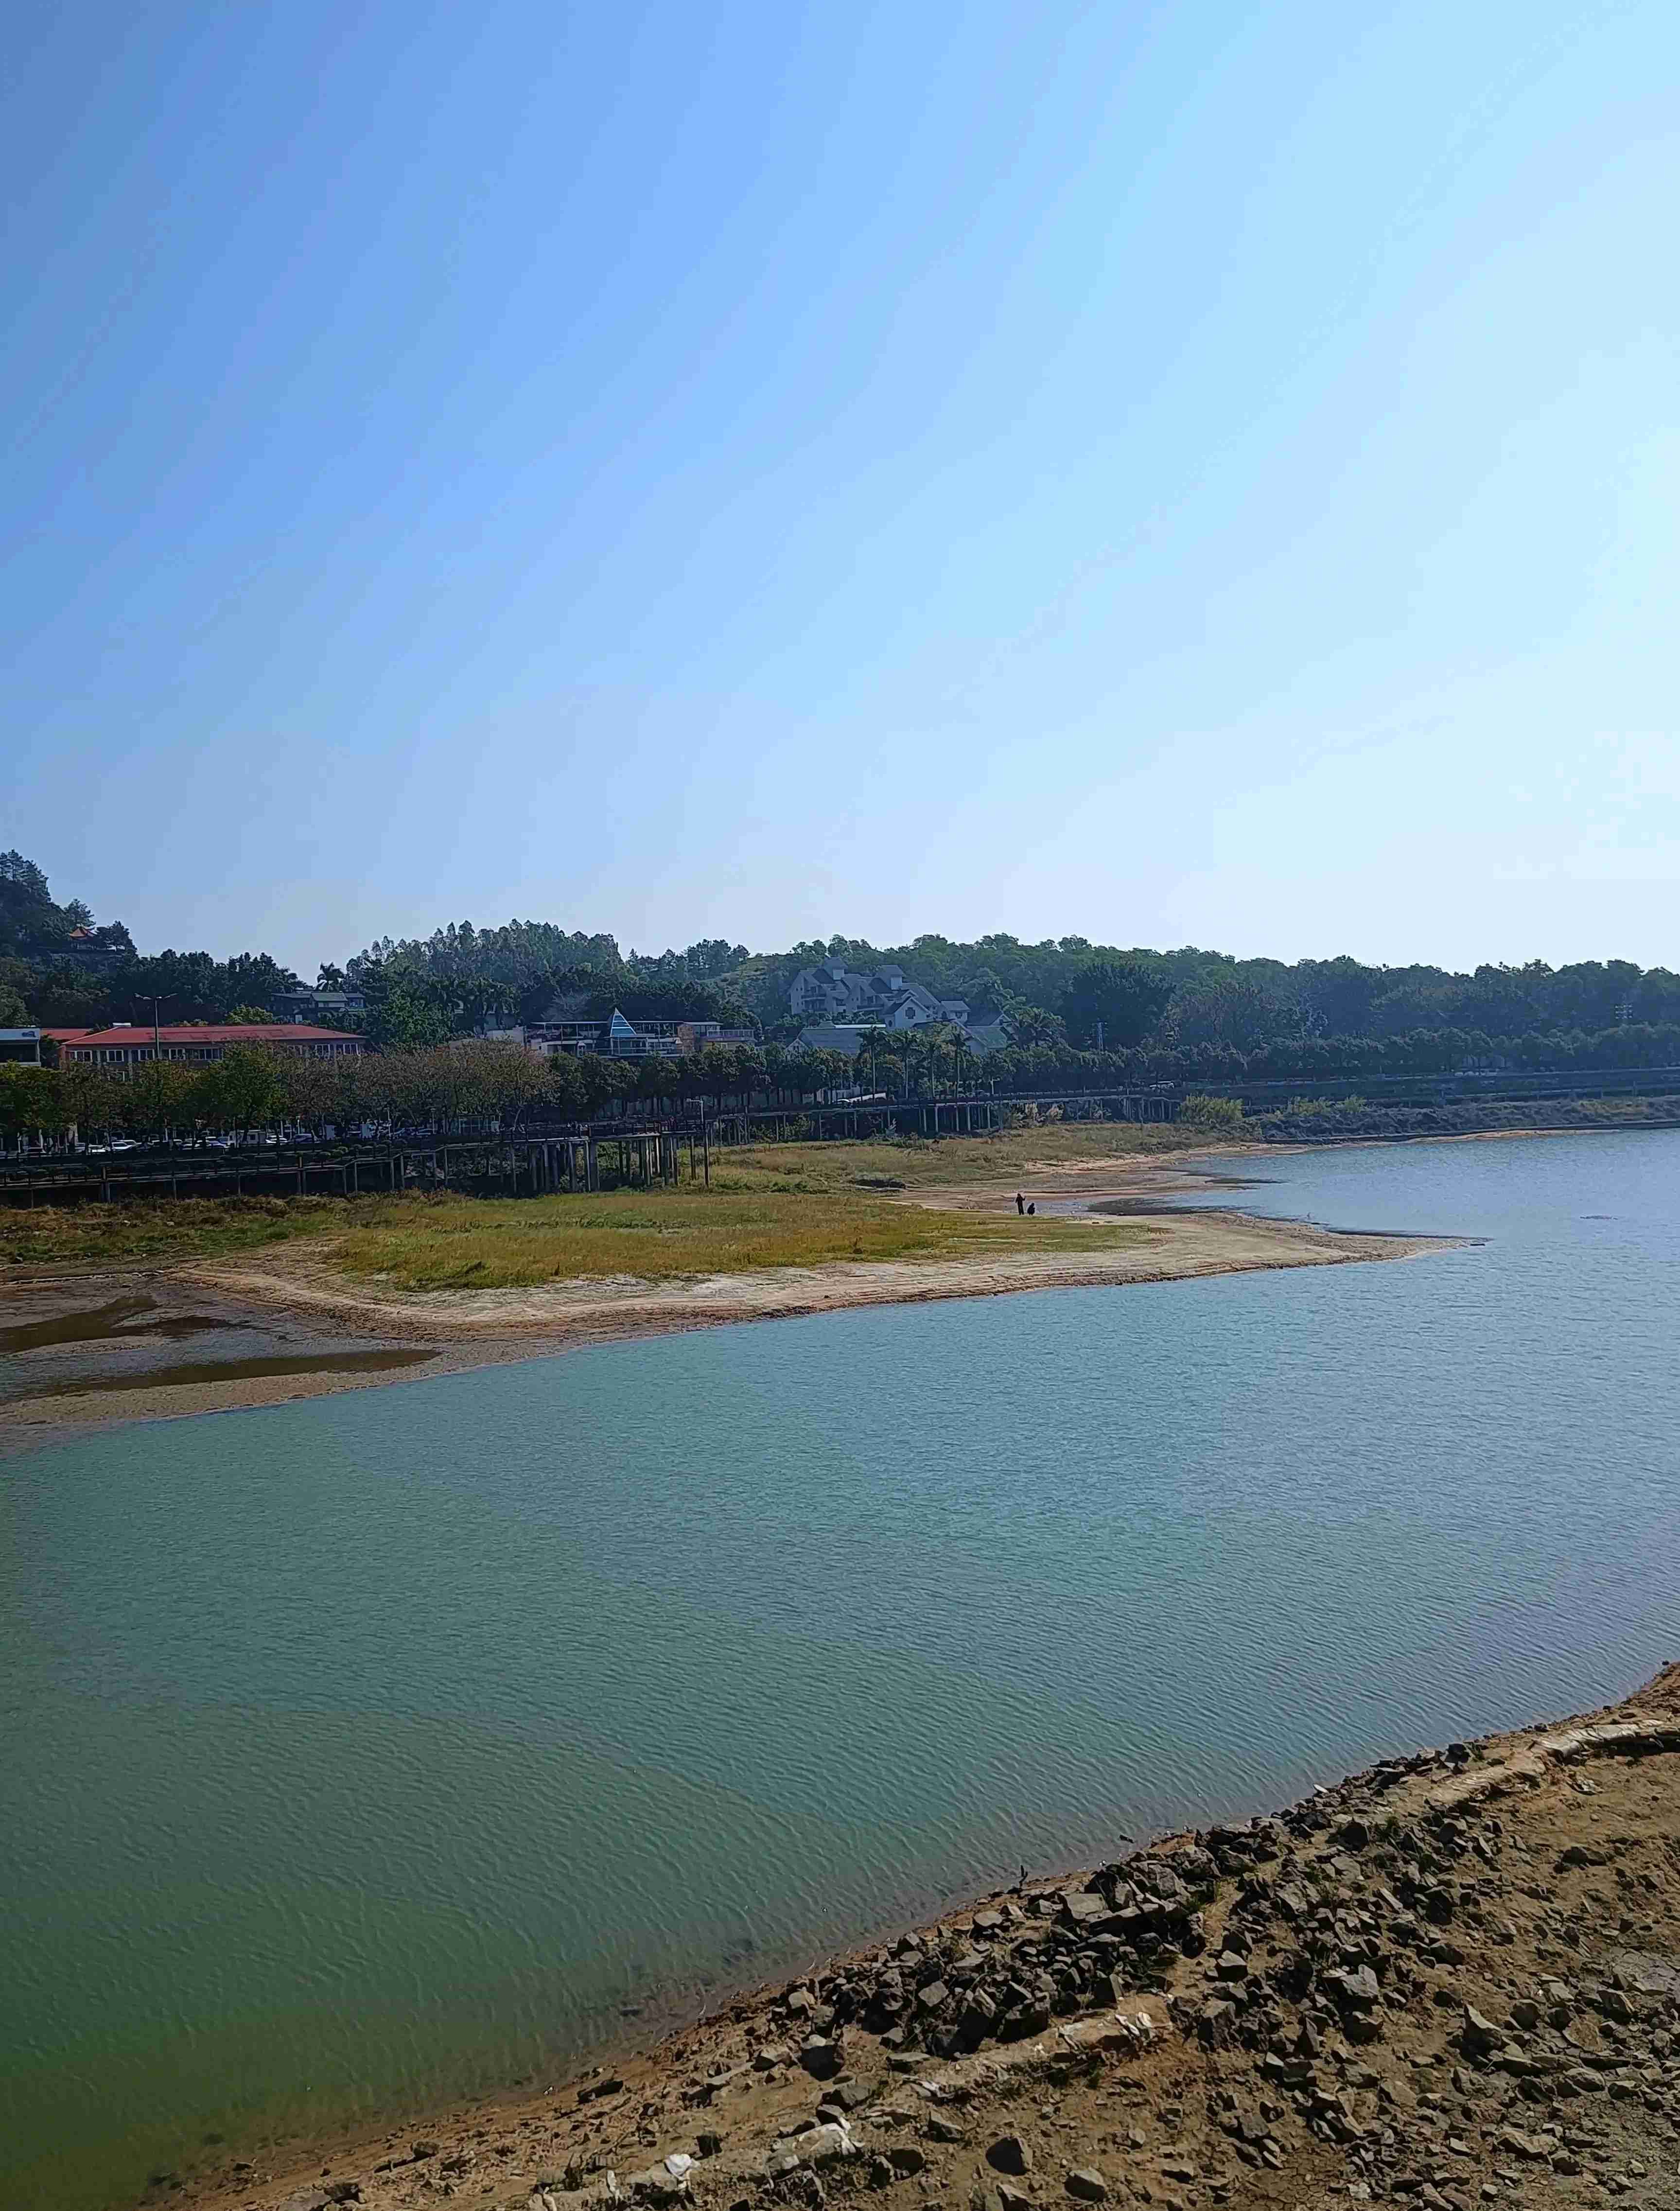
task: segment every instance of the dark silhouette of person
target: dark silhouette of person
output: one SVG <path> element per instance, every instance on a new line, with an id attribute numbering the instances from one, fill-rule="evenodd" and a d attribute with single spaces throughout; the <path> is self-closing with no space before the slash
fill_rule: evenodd
<path id="1" fill-rule="evenodd" d="M 1018 1215 L 1025 1213 L 1025 1202 L 1022 1195 L 1017 1191 L 1016 1197 L 1016 1202 Z"/>
<path id="2" fill-rule="evenodd" d="M 1034 1203 L 1028 1203 L 1026 1208 L 1027 1214 L 1030 1215 L 1035 1215 L 1036 1208 Z"/>

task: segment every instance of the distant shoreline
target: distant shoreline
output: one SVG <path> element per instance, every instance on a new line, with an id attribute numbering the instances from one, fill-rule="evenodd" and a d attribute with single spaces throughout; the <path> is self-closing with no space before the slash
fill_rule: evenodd
<path id="1" fill-rule="evenodd" d="M 31 1302 L 41 1309 L 83 1306 L 142 1288 L 165 1307 L 214 1302 L 230 1324 L 264 1334 L 300 1321 L 320 1352 L 318 1370 L 120 1390 L 102 1378 L 97 1389 L 79 1393 L 56 1376 L 47 1394 L 15 1396 L 0 1408 L 12 1449 L 136 1420 L 166 1420 L 282 1403 L 689 1330 L 849 1310 L 1076 1287 L 1134 1286 L 1254 1271 L 1399 1259 L 1453 1247 L 1455 1239 L 1353 1234 L 1210 1210 L 1149 1215 L 1149 1240 L 1137 1247 L 939 1260 L 839 1263 L 667 1282 L 622 1280 L 550 1284 L 515 1290 L 397 1293 L 350 1283 L 287 1246 L 234 1263 L 192 1263 L 155 1270 L 126 1269 L 38 1285 Z M 369 1360 L 386 1353 L 429 1353 L 421 1363 L 359 1372 L 332 1365 L 348 1336 L 366 1345 Z"/>
<path id="2" fill-rule="evenodd" d="M 346 1279 L 300 1246 L 276 1245 L 236 1258 L 66 1267 L 6 1286 L 7 1314 L 66 1312 L 136 1293 L 152 1300 L 163 1316 L 209 1306 L 218 1325 L 245 1331 L 253 1351 L 285 1358 L 291 1371 L 155 1384 L 73 1390 L 74 1371 L 53 1372 L 42 1392 L 0 1399 L 0 1455 L 128 1424 L 257 1408 L 689 1330 L 834 1311 L 1072 1287 L 1126 1287 L 1256 1271 L 1408 1258 L 1454 1248 L 1474 1239 L 1331 1228 L 1216 1208 L 1174 1207 L 1175 1196 L 1240 1183 L 1268 1157 L 1353 1147 L 1483 1142 L 1680 1127 L 1680 1124 L 1649 1122 L 1588 1126 L 1317 1134 L 1311 1143 L 1219 1141 L 1180 1153 L 1060 1162 L 994 1184 L 928 1185 L 901 1202 L 972 1212 L 1007 1208 L 1017 1185 L 1039 1200 L 1109 1219 L 1128 1212 L 1149 1228 L 1148 1242 L 1128 1249 L 1044 1251 L 947 1259 L 845 1262 L 659 1281 L 626 1277 L 570 1281 L 514 1289 L 401 1293 Z"/>
<path id="3" fill-rule="evenodd" d="M 1276 1269 L 1400 1259 L 1450 1247 L 1454 1239 L 1343 1233 L 1212 1208 L 1174 1210 L 1174 1194 L 1219 1186 L 1225 1164 L 1277 1148 L 1214 1144 L 1192 1154 L 1058 1164 L 997 1184 L 929 1186 L 903 1202 L 967 1212 L 1009 1210 L 1016 1185 L 1057 1210 L 1074 1200 L 1081 1215 L 1136 1201 L 1142 1241 L 1123 1248 L 1062 1249 L 921 1260 L 847 1261 L 675 1280 L 582 1279 L 506 1290 L 398 1292 L 343 1277 L 304 1246 L 278 1245 L 235 1257 L 66 1269 L 9 1287 L 7 1318 L 46 1321 L 129 1298 L 149 1300 L 155 1328 L 170 1329 L 172 1313 L 240 1332 L 240 1365 L 286 1361 L 292 1372 L 185 1379 L 115 1388 L 107 1374 L 85 1392 L 71 1387 L 88 1355 L 52 1362 L 39 1395 L 15 1393 L 0 1406 L 7 1450 L 106 1431 L 114 1425 L 264 1407 L 687 1330 L 825 1312 L 1069 1287 L 1121 1287 Z M 355 1354 L 371 1362 L 365 1371 L 345 1370 Z"/>

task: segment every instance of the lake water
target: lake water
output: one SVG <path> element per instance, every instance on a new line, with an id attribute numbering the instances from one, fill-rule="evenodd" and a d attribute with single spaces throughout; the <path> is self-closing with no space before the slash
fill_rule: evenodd
<path id="1" fill-rule="evenodd" d="M 100 2202 L 218 2133 L 234 2141 L 557 2069 L 565 2055 L 676 1992 L 773 1973 L 976 1888 L 1113 1852 L 1120 1837 L 1267 1806 L 1391 1751 L 1612 1699 L 1680 1651 L 1679 1133 L 1343 1150 L 1259 1162 L 1266 1178 L 1234 1201 L 1347 1226 L 1478 1235 L 1485 1244 L 1403 1263 L 866 1311 L 656 1340 L 273 1408 L 133 1427 L 0 1464 L 0 2201 L 58 2208 Z"/>

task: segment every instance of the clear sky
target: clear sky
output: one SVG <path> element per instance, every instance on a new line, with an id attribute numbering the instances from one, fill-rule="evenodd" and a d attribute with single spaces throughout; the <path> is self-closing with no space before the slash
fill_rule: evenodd
<path id="1" fill-rule="evenodd" d="M 1680 966 L 1678 9 L 1671 0 L 1072 5 L 1071 0 L 72 0 L 13 13 L 0 148 L 6 220 L 4 689 L 9 769 L 0 834 L 150 948 L 270 949 L 300 967 L 451 919 L 547 918 L 647 949 L 717 935 L 762 948 L 837 930 L 890 943 L 926 930 L 1445 962 L 1618 955 Z"/>

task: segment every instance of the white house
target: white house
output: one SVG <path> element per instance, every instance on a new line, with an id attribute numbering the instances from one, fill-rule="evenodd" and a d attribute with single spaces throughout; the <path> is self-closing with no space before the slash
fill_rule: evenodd
<path id="1" fill-rule="evenodd" d="M 792 1015 L 808 1023 L 878 1025 L 901 1031 L 938 1021 L 965 1027 L 970 1015 L 967 1000 L 938 997 L 917 983 L 907 983 L 901 968 L 889 965 L 866 973 L 850 970 L 837 958 L 799 972 L 791 987 L 790 1003 Z"/>
<path id="2" fill-rule="evenodd" d="M 867 974 L 849 970 L 842 960 L 834 959 L 798 973 L 789 991 L 791 1009 L 795 1016 L 805 1021 L 847 1021 L 874 1013 L 879 1005 L 905 986 L 901 970 L 889 966 Z"/>

